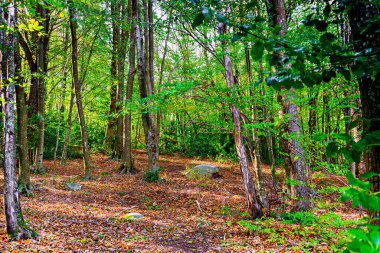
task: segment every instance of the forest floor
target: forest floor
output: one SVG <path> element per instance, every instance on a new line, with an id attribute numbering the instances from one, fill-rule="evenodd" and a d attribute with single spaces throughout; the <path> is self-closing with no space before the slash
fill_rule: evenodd
<path id="1" fill-rule="evenodd" d="M 160 165 L 163 169 L 160 173 L 163 180 L 153 183 L 145 182 L 143 169 L 147 167 L 145 154 L 137 151 L 135 163 L 140 172 L 130 175 L 122 175 L 117 172 L 118 162 L 111 160 L 105 155 L 92 155 L 94 181 L 81 181 L 78 175 L 82 174 L 82 159 L 71 159 L 65 167 L 51 161 L 43 163 L 48 172 L 42 175 L 32 175 L 32 182 L 35 187 L 34 196 L 21 198 L 24 217 L 30 226 L 41 236 L 37 239 L 9 242 L 6 233 L 3 203 L 3 198 L 0 198 L 0 252 L 340 252 L 348 240 L 344 232 L 349 227 L 355 226 L 363 214 L 357 209 L 351 208 L 349 203 L 340 203 L 338 189 L 343 186 L 346 179 L 319 172 L 313 174 L 313 182 L 316 186 L 313 212 L 304 214 L 290 213 L 282 194 L 277 195 L 270 186 L 270 180 L 266 181 L 269 201 L 266 217 L 260 220 L 251 222 L 247 217 L 245 196 L 238 164 L 229 162 L 215 162 L 208 160 L 198 160 L 177 156 L 160 155 Z M 182 174 L 186 167 L 194 166 L 203 163 L 212 164 L 221 168 L 221 177 L 216 179 L 188 179 Z M 77 191 L 68 191 L 65 186 L 67 182 L 76 182 L 82 184 L 82 189 Z M 141 214 L 145 217 L 132 221 L 127 214 L 132 212 Z M 271 179 L 268 166 L 264 165 L 265 178 Z M 3 174 L 0 173 L 0 191 L 3 192 Z"/>

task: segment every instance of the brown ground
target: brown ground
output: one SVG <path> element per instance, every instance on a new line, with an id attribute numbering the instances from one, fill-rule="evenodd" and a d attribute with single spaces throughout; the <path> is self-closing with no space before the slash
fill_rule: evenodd
<path id="1" fill-rule="evenodd" d="M 335 234 L 343 227 L 331 228 L 326 238 L 322 236 L 317 227 L 306 227 L 295 224 L 287 225 L 277 219 L 269 219 L 257 224 L 262 226 L 255 232 L 247 233 L 246 229 L 236 223 L 244 218 L 245 200 L 241 177 L 237 164 L 202 161 L 176 156 L 162 155 L 160 159 L 161 175 L 164 180 L 160 182 L 150 183 L 143 181 L 144 172 L 131 175 L 121 175 L 117 173 L 118 162 L 110 160 L 104 155 L 92 156 L 92 162 L 96 167 L 93 172 L 95 180 L 82 182 L 78 177 L 81 173 L 82 159 L 70 160 L 67 166 L 63 167 L 51 161 L 44 162 L 48 173 L 41 175 L 32 175 L 32 181 L 35 188 L 33 197 L 22 197 L 22 205 L 24 217 L 32 228 L 39 234 L 40 238 L 8 243 L 5 231 L 5 221 L 2 197 L 0 201 L 0 252 L 301 252 L 302 248 L 312 252 L 339 251 L 343 239 Z M 314 211 L 318 215 L 322 215 L 328 211 L 334 212 L 344 219 L 358 219 L 361 214 L 347 206 L 336 202 L 337 193 L 328 195 L 318 195 L 318 203 L 326 203 Z M 189 180 L 182 174 L 186 166 L 193 166 L 202 163 L 208 163 L 216 165 L 221 168 L 222 178 L 215 179 Z M 286 211 L 286 207 L 280 208 L 281 200 L 270 190 L 270 205 L 266 213 Z M 317 190 L 322 184 L 341 186 L 340 182 L 331 177 L 317 178 Z M 146 166 L 145 154 L 138 152 L 136 158 L 136 167 L 142 171 Z M 83 188 L 79 191 L 69 191 L 64 188 L 67 181 L 80 183 Z M 124 217 L 128 212 L 139 212 L 145 216 L 141 220 L 132 221 Z M 3 174 L 0 174 L 0 191 L 3 191 Z M 302 246 L 304 242 L 314 242 L 312 246 Z M 265 166 L 266 177 L 270 179 L 268 167 Z M 199 203 L 202 213 L 200 213 L 197 203 Z M 269 179 L 267 183 L 269 189 L 270 184 Z"/>

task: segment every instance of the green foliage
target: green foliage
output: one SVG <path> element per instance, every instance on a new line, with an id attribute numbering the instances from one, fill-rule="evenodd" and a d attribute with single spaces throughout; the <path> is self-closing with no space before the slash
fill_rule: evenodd
<path id="1" fill-rule="evenodd" d="M 289 212 L 288 213 L 284 213 L 280 216 L 283 218 L 283 222 L 287 224 L 298 223 L 296 224 L 301 224 L 305 226 L 309 226 L 313 224 L 316 220 L 316 218 L 313 213 L 309 212 L 297 212 L 293 213 Z"/>
<path id="2" fill-rule="evenodd" d="M 148 171 L 146 172 L 144 177 L 144 181 L 152 183 L 152 182 L 156 182 L 160 180 L 159 174 L 159 170 L 158 169 L 153 171 Z"/>
<path id="3" fill-rule="evenodd" d="M 221 211 L 220 211 L 222 215 L 229 215 L 231 214 L 231 210 L 230 206 L 226 205 L 224 205 L 221 209 Z"/>
<path id="4" fill-rule="evenodd" d="M 348 243 L 346 252 L 352 251 L 350 252 L 371 253 L 375 253 L 380 251 L 380 226 L 367 225 L 367 229 L 352 229 L 348 230 L 349 235 L 350 233 L 351 242 Z"/>

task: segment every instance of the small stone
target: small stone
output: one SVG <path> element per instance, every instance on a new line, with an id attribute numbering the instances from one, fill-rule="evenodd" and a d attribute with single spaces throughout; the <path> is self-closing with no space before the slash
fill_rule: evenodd
<path id="1" fill-rule="evenodd" d="M 138 213 L 129 213 L 125 215 L 124 218 L 128 220 L 136 220 L 140 219 L 144 217 L 142 214 Z"/>
<path id="2" fill-rule="evenodd" d="M 81 190 L 82 186 L 80 184 L 76 183 L 66 183 L 66 187 L 69 191 L 70 190 L 74 191 Z"/>

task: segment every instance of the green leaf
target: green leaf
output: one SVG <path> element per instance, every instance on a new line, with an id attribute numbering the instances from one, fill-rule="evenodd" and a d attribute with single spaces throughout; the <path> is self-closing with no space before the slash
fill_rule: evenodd
<path id="1" fill-rule="evenodd" d="M 321 84 L 322 80 L 322 76 L 319 73 L 307 72 L 301 77 L 302 82 L 308 87 L 312 87 L 312 86 Z"/>
<path id="2" fill-rule="evenodd" d="M 341 74 L 347 81 L 351 81 L 351 73 L 348 69 L 340 67 L 338 69 L 337 67 L 337 72 Z"/>
<path id="3" fill-rule="evenodd" d="M 378 196 L 371 196 L 368 198 L 368 202 L 370 209 L 371 209 L 377 212 L 380 211 L 380 197 Z"/>
<path id="4" fill-rule="evenodd" d="M 205 16 L 204 17 L 203 13 L 198 13 L 194 20 L 192 24 L 192 28 L 195 28 L 202 24 L 204 22 Z"/>
<path id="5" fill-rule="evenodd" d="M 371 172 L 367 172 L 363 174 L 362 173 L 361 177 L 364 178 L 368 179 L 375 176 L 380 176 L 380 174 L 379 173 Z"/>
<path id="6" fill-rule="evenodd" d="M 315 26 L 317 30 L 321 32 L 326 31 L 327 31 L 328 23 L 326 21 L 322 20 L 316 20 L 315 22 Z"/>
<path id="7" fill-rule="evenodd" d="M 246 8 L 248 9 L 251 9 L 255 7 L 258 7 L 259 6 L 257 0 L 252 0 L 254 1 L 250 1 L 246 4 Z"/>
<path id="8" fill-rule="evenodd" d="M 350 122 L 348 126 L 348 130 L 350 130 L 358 126 L 359 124 L 359 120 L 355 120 L 355 121 Z"/>
<path id="9" fill-rule="evenodd" d="M 309 16 L 308 14 L 305 20 L 303 20 L 303 22 L 305 25 L 306 26 L 312 26 L 314 25 L 316 20 L 314 19 L 312 19 L 313 14 L 309 14 Z"/>
<path id="10" fill-rule="evenodd" d="M 377 247 L 380 247 L 380 232 L 378 231 L 372 231 L 370 235 L 372 243 Z"/>
<path id="11" fill-rule="evenodd" d="M 366 241 L 369 239 L 363 231 L 359 229 L 348 229 L 348 233 L 352 235 L 356 238 L 361 240 Z"/>
<path id="12" fill-rule="evenodd" d="M 338 146 L 336 142 L 334 141 L 330 141 L 327 146 L 326 149 L 326 154 L 328 157 L 332 157 L 336 155 L 338 151 Z"/>
<path id="13" fill-rule="evenodd" d="M 217 12 L 216 17 L 217 21 L 224 24 L 227 22 L 226 16 L 222 14 L 218 13 Z"/>
<path id="14" fill-rule="evenodd" d="M 277 76 L 269 76 L 266 78 L 266 82 L 268 86 L 271 86 L 277 90 L 278 90 L 282 87 L 281 86 L 278 80 Z"/>
<path id="15" fill-rule="evenodd" d="M 361 152 L 357 150 L 352 150 L 351 152 L 351 156 L 352 160 L 356 163 L 360 163 L 361 159 Z"/>
<path id="16" fill-rule="evenodd" d="M 324 70 L 322 73 L 322 78 L 324 82 L 328 83 L 330 82 L 332 78 L 336 77 L 336 72 L 332 70 Z"/>
<path id="17" fill-rule="evenodd" d="M 258 61 L 258 60 L 262 59 L 262 57 L 264 53 L 264 43 L 259 40 L 252 46 L 251 53 L 252 51 L 252 58 L 254 61 Z"/>
<path id="18" fill-rule="evenodd" d="M 328 136 L 328 134 L 324 134 L 318 133 L 320 134 L 313 134 L 312 140 L 313 139 L 315 141 L 320 141 L 327 138 Z"/>
<path id="19" fill-rule="evenodd" d="M 262 83 L 263 79 L 264 78 L 260 78 L 260 79 L 255 81 L 254 83 L 254 87 L 256 87 L 260 85 Z"/>
<path id="20" fill-rule="evenodd" d="M 202 14 L 204 15 L 205 19 L 210 19 L 212 17 L 213 13 L 211 9 L 207 7 L 202 7 Z"/>
<path id="21" fill-rule="evenodd" d="M 331 5 L 327 2 L 326 1 L 326 5 L 323 11 L 324 15 L 327 17 L 328 17 L 331 11 Z"/>
<path id="22" fill-rule="evenodd" d="M 351 163 L 352 161 L 353 163 L 352 153 L 351 151 L 345 148 L 343 149 L 341 149 L 341 151 L 346 159 Z"/>

